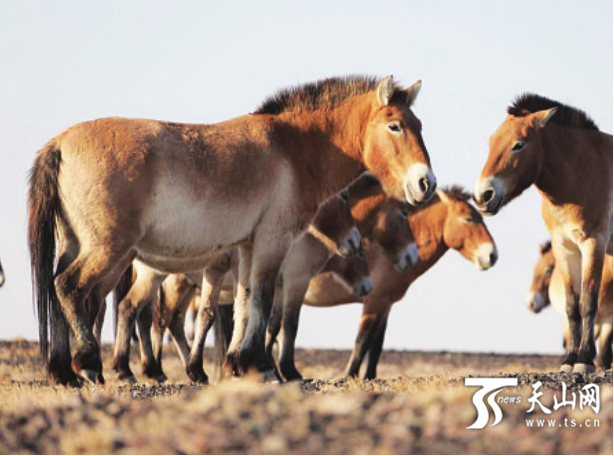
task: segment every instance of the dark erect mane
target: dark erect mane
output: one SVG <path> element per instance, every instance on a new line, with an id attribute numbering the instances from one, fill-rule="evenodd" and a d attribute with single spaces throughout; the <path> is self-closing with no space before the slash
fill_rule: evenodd
<path id="1" fill-rule="evenodd" d="M 328 107 L 332 107 L 341 102 L 350 98 L 364 94 L 374 90 L 382 79 L 377 77 L 360 75 L 351 75 L 344 77 L 334 77 L 293 87 L 283 89 L 266 99 L 255 112 L 255 114 L 278 114 L 289 111 L 312 110 Z M 395 83 L 392 101 L 394 101 L 395 95 L 401 96 L 401 90 Z"/>
<path id="2" fill-rule="evenodd" d="M 471 194 L 460 185 L 456 184 L 452 184 L 454 185 L 441 187 L 440 190 L 444 192 L 450 199 L 460 202 L 470 202 L 471 198 Z M 422 205 L 415 207 L 411 212 L 417 212 L 429 207 L 441 201 L 436 192 L 435 194 L 429 201 Z"/>
<path id="3" fill-rule="evenodd" d="M 443 187 L 442 190 L 446 193 L 448 197 L 460 202 L 465 202 L 471 200 L 471 194 L 460 185 L 456 184 L 452 184 L 454 185 L 447 187 Z"/>
<path id="4" fill-rule="evenodd" d="M 550 121 L 559 125 L 571 127 L 595 130 L 600 130 L 595 122 L 583 111 L 535 94 L 525 93 L 515 99 L 512 106 L 508 107 L 508 114 L 519 117 L 525 116 L 528 114 L 556 107 L 558 108 L 556 112 Z"/>

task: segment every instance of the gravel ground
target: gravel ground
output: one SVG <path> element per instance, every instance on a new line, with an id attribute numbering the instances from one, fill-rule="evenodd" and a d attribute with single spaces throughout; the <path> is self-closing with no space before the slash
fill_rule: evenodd
<path id="1" fill-rule="evenodd" d="M 104 386 L 76 389 L 49 386 L 43 378 L 36 345 L 28 342 L 0 342 L 0 453 L 295 453 L 341 454 L 372 453 L 411 453 L 612 454 L 612 371 L 585 376 L 555 373 L 560 358 L 552 356 L 409 352 L 385 352 L 378 380 L 362 381 L 338 377 L 349 356 L 349 352 L 330 350 L 298 350 L 297 359 L 304 374 L 315 380 L 283 385 L 262 385 L 252 378 L 225 381 L 215 386 L 203 387 L 187 383 L 180 364 L 171 347 L 165 347 L 165 369 L 170 380 L 165 384 L 142 383 L 127 385 L 118 382 L 111 371 L 104 372 L 108 382 Z M 503 420 L 497 425 L 478 430 L 466 429 L 477 417 L 472 398 L 477 388 L 464 386 L 464 377 L 471 376 L 518 377 L 520 386 L 505 389 L 499 397 L 518 397 L 521 403 L 502 403 Z M 567 384 L 567 397 L 589 383 L 600 386 L 601 406 L 598 414 L 588 407 L 561 407 L 548 416 L 541 412 L 527 413 L 533 383 L 542 381 L 540 402 L 553 410 L 555 395 L 560 401 L 562 384 Z M 540 428 L 528 426 L 526 419 L 556 420 L 554 425 Z M 104 347 L 104 365 L 110 366 L 110 347 Z M 135 358 L 134 371 L 138 372 Z"/>

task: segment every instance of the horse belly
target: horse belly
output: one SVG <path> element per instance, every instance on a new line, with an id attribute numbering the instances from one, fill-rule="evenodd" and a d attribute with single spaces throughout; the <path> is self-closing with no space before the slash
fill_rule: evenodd
<path id="1" fill-rule="evenodd" d="M 262 201 L 253 201 L 254 204 L 231 204 L 223 201 L 197 200 L 191 197 L 188 191 L 180 188 L 168 188 L 164 193 L 156 195 L 151 208 L 144 218 L 145 234 L 136 247 L 139 259 L 154 267 L 159 267 L 161 263 L 168 263 L 164 270 L 179 268 L 184 271 L 202 268 L 217 254 L 248 239 L 257 224 L 262 212 Z M 178 266 L 168 266 L 174 264 Z"/>

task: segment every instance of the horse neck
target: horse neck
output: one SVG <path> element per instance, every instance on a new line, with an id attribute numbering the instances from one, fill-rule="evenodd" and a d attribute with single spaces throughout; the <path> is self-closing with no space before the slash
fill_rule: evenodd
<path id="1" fill-rule="evenodd" d="M 441 202 L 437 202 L 429 206 L 416 212 L 409 217 L 410 223 L 419 253 L 419 262 L 412 269 L 418 276 L 430 269 L 449 249 L 444 240 L 444 227 L 447 214 L 447 207 L 445 203 Z"/>
<path id="2" fill-rule="evenodd" d="M 357 227 L 362 236 L 366 238 L 371 238 L 380 212 L 387 200 L 385 195 L 379 186 L 375 188 L 368 189 L 355 195 L 350 195 L 350 199 L 352 210 L 352 215 L 355 221 Z"/>
<path id="3" fill-rule="evenodd" d="M 308 187 L 318 202 L 340 191 L 358 177 L 365 169 L 363 162 L 363 149 L 362 140 L 371 105 L 365 96 L 358 96 L 331 108 L 308 111 L 287 112 L 276 116 L 276 131 L 282 138 L 283 143 L 288 146 L 284 152 L 289 160 L 293 162 L 301 174 L 299 184 Z"/>
<path id="4" fill-rule="evenodd" d="M 602 152 L 597 150 L 593 151 L 587 149 L 587 136 L 599 133 L 594 131 L 578 128 L 566 127 L 553 124 L 543 128 L 540 135 L 542 150 L 542 154 L 539 172 L 534 184 L 545 199 L 556 205 L 568 203 L 572 203 L 578 199 L 579 195 L 576 187 L 562 184 L 574 181 L 579 165 L 586 161 L 586 154 Z"/>

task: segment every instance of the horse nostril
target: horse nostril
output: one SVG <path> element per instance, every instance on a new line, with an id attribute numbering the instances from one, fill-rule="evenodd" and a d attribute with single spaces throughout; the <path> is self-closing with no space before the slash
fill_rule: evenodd
<path id="1" fill-rule="evenodd" d="M 498 257 L 496 253 L 495 252 L 491 252 L 489 256 L 490 265 L 493 266 L 496 262 Z"/>
<path id="2" fill-rule="evenodd" d="M 428 191 L 429 187 L 429 182 L 427 178 L 425 177 L 421 177 L 418 182 L 420 191 L 423 193 L 425 193 Z"/>
<path id="3" fill-rule="evenodd" d="M 495 194 L 494 190 L 490 189 L 484 192 L 482 196 L 483 202 L 487 204 L 493 199 Z"/>
<path id="4" fill-rule="evenodd" d="M 357 247 L 356 244 L 352 238 L 350 238 L 348 242 L 350 247 L 351 251 L 355 252 Z"/>

